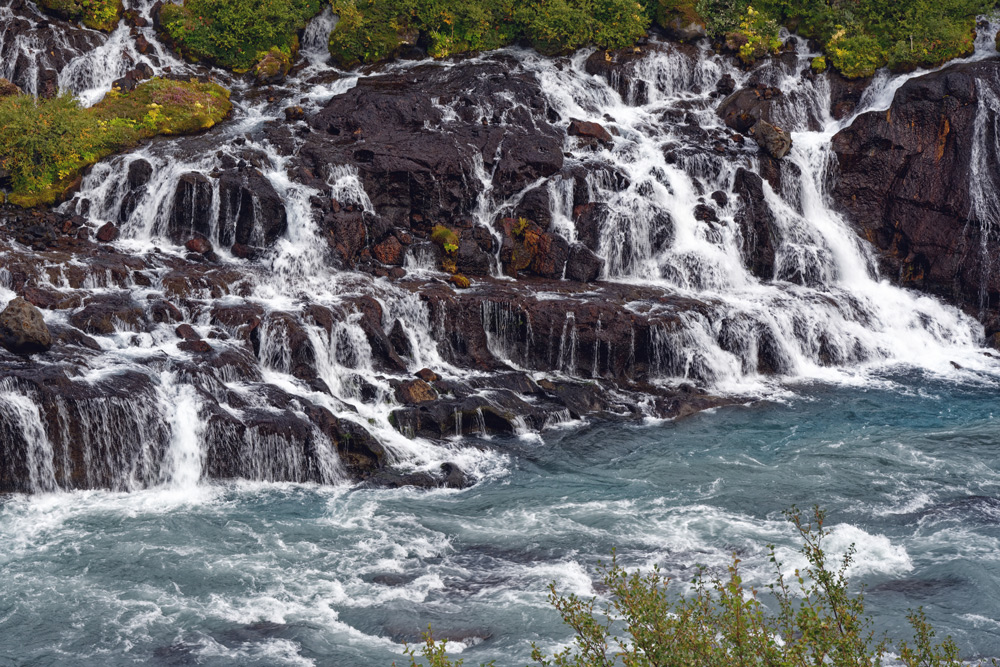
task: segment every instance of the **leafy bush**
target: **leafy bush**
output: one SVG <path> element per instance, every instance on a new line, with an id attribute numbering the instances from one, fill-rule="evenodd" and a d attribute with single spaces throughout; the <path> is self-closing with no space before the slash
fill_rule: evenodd
<path id="1" fill-rule="evenodd" d="M 541 667 L 600 667 L 657 665 L 667 667 L 717 667 L 721 665 L 788 667 L 807 665 L 862 667 L 882 665 L 891 647 L 887 638 L 875 635 L 872 618 L 865 613 L 863 592 L 851 593 L 846 573 L 854 558 L 853 546 L 838 562 L 831 562 L 824 548 L 824 514 L 817 509 L 808 521 L 795 509 L 787 514 L 799 533 L 807 566 L 789 579 L 783 573 L 773 546 L 768 548 L 775 571 L 773 583 L 766 587 L 772 599 L 773 613 L 761 600 L 759 591 L 744 584 L 739 570 L 740 560 L 735 557 L 725 579 L 707 580 L 703 573 L 694 578 L 692 594 L 686 597 L 671 593 L 669 581 L 657 570 L 647 573 L 629 572 L 614 560 L 600 571 L 611 598 L 605 603 L 558 593 L 553 583 L 548 599 L 575 634 L 572 645 L 550 657 L 535 646 L 532 658 Z M 898 644 L 898 659 L 907 667 L 963 667 L 956 645 L 949 636 L 939 643 L 921 608 L 908 616 L 914 634 L 911 641 Z M 406 647 L 413 667 L 420 656 L 432 667 L 450 667 L 463 664 L 447 658 L 445 642 L 435 642 L 428 632 L 422 648 Z"/>
<path id="2" fill-rule="evenodd" d="M 248 71 L 274 48 L 290 57 L 298 50 L 298 33 L 323 7 L 322 0 L 185 0 L 184 5 L 164 4 L 157 19 L 162 33 L 190 58 L 206 61 L 239 72 Z"/>
<path id="3" fill-rule="evenodd" d="M 66 20 L 79 21 L 86 26 L 97 30 L 112 31 L 117 25 L 123 10 L 122 0 L 38 0 L 37 4 L 40 8 Z"/>
<path id="4" fill-rule="evenodd" d="M 216 85 L 154 79 L 140 85 L 129 94 L 112 90 L 101 103 L 88 109 L 81 108 L 75 99 L 65 95 L 51 100 L 37 99 L 29 95 L 16 95 L 0 98 L 0 167 L 7 172 L 11 187 L 10 202 L 26 206 L 55 202 L 75 180 L 82 169 L 113 153 L 135 146 L 141 141 L 156 135 L 190 133 L 210 127 L 227 116 L 231 109 L 228 91 Z"/>

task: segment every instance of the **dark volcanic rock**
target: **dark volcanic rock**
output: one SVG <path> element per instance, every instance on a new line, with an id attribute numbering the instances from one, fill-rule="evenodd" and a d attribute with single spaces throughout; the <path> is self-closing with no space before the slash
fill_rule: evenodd
<path id="1" fill-rule="evenodd" d="M 169 221 L 168 236 L 176 243 L 182 243 L 196 234 L 208 237 L 211 232 L 210 226 L 212 217 L 213 185 L 207 177 L 196 172 L 182 174 L 175 189 Z"/>
<path id="2" fill-rule="evenodd" d="M 788 132 L 764 120 L 759 120 L 751 129 L 750 133 L 757 144 L 772 157 L 779 160 L 785 157 L 792 147 L 792 141 Z"/>
<path id="3" fill-rule="evenodd" d="M 839 176 L 832 197 L 862 235 L 878 249 L 884 272 L 898 283 L 935 293 L 973 311 L 995 310 L 1000 304 L 1000 277 L 989 258 L 1000 255 L 995 235 L 982 236 L 994 222 L 987 211 L 977 208 L 974 191 L 995 202 L 997 182 L 991 168 L 972 164 L 978 148 L 985 164 L 996 165 L 994 128 L 997 121 L 995 110 L 984 108 L 979 87 L 986 87 L 992 96 L 1000 92 L 996 77 L 1000 63 L 991 60 L 954 66 L 907 81 L 897 92 L 889 111 L 865 113 L 834 137 L 833 146 L 839 165 Z M 977 137 L 977 113 L 983 113 L 985 136 Z"/>
<path id="4" fill-rule="evenodd" d="M 219 219 L 218 242 L 227 248 L 235 242 L 249 247 L 271 247 L 287 229 L 287 215 L 283 201 L 268 179 L 256 169 L 247 168 L 236 171 L 225 172 L 219 180 Z"/>
<path id="5" fill-rule="evenodd" d="M 740 230 L 744 262 L 752 274 L 763 280 L 769 280 L 775 278 L 775 250 L 777 243 L 773 215 L 764 198 L 763 180 L 757 175 L 740 167 L 734 180 L 734 191 L 739 198 L 741 207 L 735 217 Z"/>
<path id="6" fill-rule="evenodd" d="M 497 196 L 510 197 L 538 178 L 553 175 L 563 167 L 562 133 L 543 120 L 547 108 L 535 75 L 520 71 L 512 60 L 498 62 L 462 63 L 452 66 L 422 65 L 400 72 L 361 79 L 356 87 L 333 98 L 325 109 L 308 120 L 315 131 L 309 135 L 300 155 L 315 173 L 325 173 L 329 165 L 354 165 L 376 210 L 395 227 L 407 228 L 424 220 L 442 224 L 471 212 L 482 185 L 473 174 L 476 162 L 480 157 Z"/>
<path id="7" fill-rule="evenodd" d="M 0 345 L 17 354 L 31 354 L 45 352 L 52 346 L 52 336 L 44 321 L 42 314 L 37 308 L 22 298 L 18 297 L 12 300 L 0 314 Z"/>
<path id="8" fill-rule="evenodd" d="M 727 126 L 740 133 L 749 135 L 752 128 L 761 120 L 773 123 L 774 119 L 772 111 L 773 101 L 781 97 L 782 93 L 779 89 L 765 86 L 740 89 L 728 97 L 719 105 L 717 112 Z"/>
<path id="9" fill-rule="evenodd" d="M 566 266 L 566 278 L 582 282 L 593 282 L 599 277 L 605 263 L 603 259 L 599 257 L 585 245 L 578 243 L 571 247 Z"/>

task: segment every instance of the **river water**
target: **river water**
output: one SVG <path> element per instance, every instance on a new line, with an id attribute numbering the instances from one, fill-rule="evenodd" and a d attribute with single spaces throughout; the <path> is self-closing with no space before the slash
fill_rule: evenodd
<path id="1" fill-rule="evenodd" d="M 838 385 L 795 385 L 784 399 L 724 408 L 675 422 L 626 426 L 594 423 L 546 433 L 544 437 L 489 442 L 502 455 L 482 481 L 468 490 L 417 491 L 261 483 L 201 484 L 123 494 L 99 492 L 12 497 L 0 501 L 0 638 L 0 665 L 390 665 L 427 624 L 454 641 L 469 665 L 496 658 L 499 665 L 527 665 L 532 641 L 551 650 L 570 638 L 546 600 L 546 586 L 554 581 L 561 592 L 598 594 L 596 566 L 615 549 L 628 567 L 660 566 L 669 575 L 685 582 L 698 564 L 721 569 L 736 552 L 751 583 L 767 580 L 766 544 L 775 543 L 788 567 L 797 564 L 795 537 L 781 510 L 818 504 L 829 511 L 830 551 L 836 555 L 855 543 L 858 553 L 851 580 L 868 587 L 869 610 L 879 616 L 879 628 L 901 637 L 907 609 L 923 605 L 940 632 L 953 634 L 967 656 L 1000 655 L 1000 478 L 997 473 L 996 379 L 896 373 Z"/>

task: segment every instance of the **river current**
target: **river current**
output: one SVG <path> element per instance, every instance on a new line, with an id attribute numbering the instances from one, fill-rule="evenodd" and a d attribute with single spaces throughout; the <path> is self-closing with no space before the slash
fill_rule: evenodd
<path id="1" fill-rule="evenodd" d="M 598 595 L 597 566 L 615 549 L 628 567 L 659 566 L 678 581 L 688 581 L 698 564 L 719 571 L 738 553 L 750 583 L 768 580 L 767 543 L 775 543 L 788 568 L 798 564 L 794 532 L 781 510 L 818 504 L 829 512 L 830 551 L 838 555 L 853 543 L 858 550 L 851 581 L 868 587 L 868 608 L 892 636 L 906 636 L 905 612 L 922 605 L 941 634 L 953 634 L 965 657 L 1000 655 L 1000 500 L 995 379 L 907 374 L 881 376 L 846 385 L 800 384 L 784 399 L 721 409 L 679 421 L 628 426 L 590 423 L 532 438 L 487 443 L 498 454 L 485 478 L 469 490 L 422 491 L 257 483 L 205 484 L 124 494 L 93 492 L 8 498 L 0 502 L 0 582 L 0 665 L 390 665 L 428 624 L 472 665 L 493 658 L 501 666 L 528 664 L 531 641 L 551 650 L 571 638 L 545 597 L 550 581 L 567 594 Z"/>

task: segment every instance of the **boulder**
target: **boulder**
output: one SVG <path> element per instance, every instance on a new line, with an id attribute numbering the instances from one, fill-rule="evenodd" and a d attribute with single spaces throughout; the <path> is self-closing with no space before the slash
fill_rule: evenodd
<path id="1" fill-rule="evenodd" d="M 752 128 L 761 120 L 773 123 L 772 104 L 783 95 L 780 89 L 763 85 L 754 87 L 741 89 L 733 93 L 723 100 L 717 109 L 717 113 L 728 127 L 745 135 L 749 135 Z"/>
<path id="2" fill-rule="evenodd" d="M 182 243 L 196 234 L 208 238 L 211 233 L 212 206 L 214 195 L 214 189 L 210 180 L 202 174 L 195 172 L 187 172 L 179 177 L 174 192 L 168 223 L 167 236 L 176 243 Z"/>
<path id="3" fill-rule="evenodd" d="M 607 144 L 612 143 L 612 136 L 600 123 L 584 121 L 573 119 L 570 123 L 567 132 L 570 136 L 574 136 L 597 140 L 599 142 Z"/>
<path id="4" fill-rule="evenodd" d="M 772 280 L 775 275 L 775 251 L 777 243 L 775 225 L 773 214 L 765 200 L 763 189 L 763 180 L 757 175 L 741 167 L 737 170 L 733 188 L 740 202 L 740 207 L 735 217 L 740 233 L 742 254 L 744 262 L 751 274 L 762 280 Z"/>
<path id="5" fill-rule="evenodd" d="M 792 145 L 791 137 L 787 131 L 764 120 L 758 120 L 756 124 L 751 128 L 750 133 L 756 143 L 772 157 L 779 160 L 786 156 L 791 149 Z"/>
<path id="6" fill-rule="evenodd" d="M 45 352 L 51 348 L 53 341 L 51 334 L 40 311 L 34 306 L 23 298 L 17 297 L 10 302 L 0 314 L 0 345 L 17 354 L 27 355 Z"/>
<path id="7" fill-rule="evenodd" d="M 270 248 L 283 235 L 287 227 L 287 215 L 283 200 L 265 176 L 256 169 L 249 167 L 223 173 L 219 180 L 219 219 L 218 241 L 226 248 L 236 243 L 252 247 Z"/>

